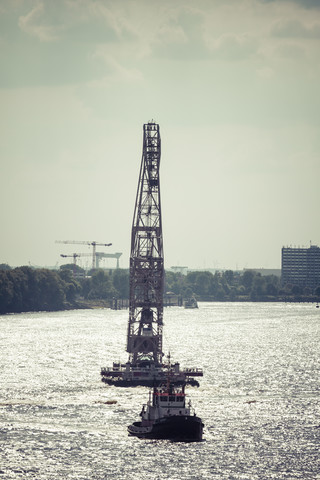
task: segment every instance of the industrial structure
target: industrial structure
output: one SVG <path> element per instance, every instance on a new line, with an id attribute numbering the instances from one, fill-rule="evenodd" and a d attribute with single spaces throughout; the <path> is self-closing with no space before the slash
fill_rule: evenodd
<path id="1" fill-rule="evenodd" d="M 282 285 L 288 283 L 302 287 L 307 287 L 313 290 L 318 286 L 320 286 L 320 247 L 311 244 L 310 247 L 282 247 L 281 276 Z"/>
<path id="2" fill-rule="evenodd" d="M 112 368 L 102 368 L 101 373 L 103 382 L 120 385 L 153 385 L 155 381 L 160 381 L 170 372 L 172 381 L 179 382 L 199 383 L 190 377 L 202 376 L 202 371 L 198 369 L 180 370 L 179 364 L 172 365 L 163 363 L 163 348 L 162 344 L 163 324 L 163 304 L 164 266 L 159 172 L 161 152 L 161 142 L 159 125 L 153 122 L 143 125 L 143 151 L 132 227 L 130 265 L 130 283 L 129 318 L 127 336 L 127 351 L 130 355 L 127 364 L 114 363 Z"/>
<path id="3" fill-rule="evenodd" d="M 116 252 L 112 254 L 110 253 L 100 252 L 96 252 L 96 267 L 97 269 L 100 268 L 100 261 L 105 258 L 112 258 L 116 259 L 116 267 L 118 270 L 119 266 L 119 260 L 122 254 L 121 252 Z"/>
<path id="4" fill-rule="evenodd" d="M 162 363 L 163 290 L 164 276 L 163 244 L 162 233 L 159 172 L 161 147 L 159 126 L 155 124 L 146 124 L 144 128 L 143 160 L 141 167 L 132 228 L 130 263 L 130 289 L 129 318 L 127 342 L 127 350 L 130 354 L 129 361 L 135 365 L 139 360 L 146 359 L 157 365 Z"/>
<path id="5" fill-rule="evenodd" d="M 113 243 L 101 243 L 94 241 L 84 241 L 66 240 L 64 241 L 56 240 L 57 241 L 54 243 L 71 244 L 85 245 L 92 246 L 93 250 L 92 251 L 92 269 L 98 268 L 96 266 L 97 259 L 96 261 L 96 247 L 99 246 L 104 246 L 104 247 L 113 245 L 111 244 Z M 78 254 L 78 256 L 83 256 L 80 254 Z"/>
<path id="6" fill-rule="evenodd" d="M 100 263 L 101 259 L 106 258 L 112 258 L 116 259 L 116 267 L 118 270 L 119 266 L 119 259 L 123 253 L 119 252 L 113 253 L 114 254 L 108 253 L 109 254 L 102 252 L 95 252 L 95 268 L 98 269 L 100 268 Z M 73 262 L 75 266 L 77 262 L 77 258 L 81 257 L 85 257 L 92 256 L 92 254 L 84 253 L 74 253 L 70 255 L 62 254 L 59 255 L 63 258 L 73 258 Z"/>

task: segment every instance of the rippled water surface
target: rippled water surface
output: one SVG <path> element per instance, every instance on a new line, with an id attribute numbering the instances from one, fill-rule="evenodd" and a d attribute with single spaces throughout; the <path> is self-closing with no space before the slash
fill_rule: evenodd
<path id="1" fill-rule="evenodd" d="M 199 310 L 186 310 L 177 307 L 165 309 L 164 350 L 171 353 L 171 358 L 186 367 L 203 367 L 205 373 L 199 388 L 189 388 L 188 392 L 198 415 L 202 417 L 205 426 L 203 442 L 187 444 L 135 439 L 127 435 L 127 425 L 138 418 L 139 413 L 148 396 L 148 389 L 140 387 L 126 389 L 107 386 L 100 381 L 100 366 L 110 366 L 114 360 L 126 361 L 125 345 L 128 311 L 97 310 L 0 316 L 1 349 L 0 354 L 0 408 L 1 422 L 0 445 L 0 479 L 106 479 L 127 480 L 242 479 L 320 479 L 320 386 L 320 310 L 313 304 L 267 304 L 201 303 Z"/>

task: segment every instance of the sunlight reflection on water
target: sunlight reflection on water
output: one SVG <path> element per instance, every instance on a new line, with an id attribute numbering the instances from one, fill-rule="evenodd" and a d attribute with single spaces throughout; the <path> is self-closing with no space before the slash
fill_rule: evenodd
<path id="1" fill-rule="evenodd" d="M 147 401 L 148 390 L 142 387 L 128 389 L 105 386 L 100 380 L 100 367 L 111 365 L 114 360 L 126 361 L 125 345 L 128 311 L 101 310 L 26 314 L 1 316 L 1 395 L 0 399 L 1 425 L 0 448 L 2 459 L 0 469 L 2 479 L 31 478 L 42 480 L 71 479 L 143 479 L 147 480 L 164 479 L 176 480 L 195 479 L 316 479 L 319 471 L 320 409 L 319 393 L 320 323 L 319 311 L 313 304 L 271 304 L 201 303 L 198 311 L 173 307 L 165 309 L 164 347 L 174 360 L 188 367 L 203 367 L 205 373 L 198 388 L 187 389 L 194 407 L 205 423 L 204 441 L 196 444 L 172 443 L 168 441 L 144 441 L 127 436 L 126 426 L 138 418 L 142 403 Z M 109 399 L 117 403 L 106 404 Z"/>

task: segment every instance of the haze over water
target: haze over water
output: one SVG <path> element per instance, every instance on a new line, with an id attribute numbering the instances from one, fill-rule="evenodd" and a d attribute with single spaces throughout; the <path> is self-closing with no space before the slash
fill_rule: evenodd
<path id="1" fill-rule="evenodd" d="M 0 396 L 1 430 L 0 441 L 0 478 L 50 480 L 65 479 L 166 480 L 206 479 L 320 479 L 320 402 L 319 397 L 320 313 L 314 304 L 201 303 L 197 312 L 176 307 L 165 309 L 164 350 L 184 367 L 204 367 L 204 375 L 198 388 L 187 389 L 197 413 L 205 423 L 204 442 L 192 444 L 145 440 L 127 437 L 127 425 L 138 419 L 142 404 L 148 400 L 148 388 L 139 387 L 126 389 L 106 386 L 100 380 L 100 366 L 109 366 L 116 360 L 126 361 L 125 345 L 128 311 L 96 310 L 0 316 L 1 345 L 0 364 L 1 385 Z"/>

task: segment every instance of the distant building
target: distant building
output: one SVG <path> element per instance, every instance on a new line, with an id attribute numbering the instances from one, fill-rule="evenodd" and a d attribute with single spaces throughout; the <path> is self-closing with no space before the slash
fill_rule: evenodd
<path id="1" fill-rule="evenodd" d="M 281 269 L 277 269 L 261 268 L 246 268 L 242 271 L 251 271 L 259 274 L 262 276 L 269 276 L 273 275 L 279 277 L 281 277 Z"/>
<path id="2" fill-rule="evenodd" d="M 281 278 L 283 284 L 289 283 L 303 287 L 308 287 L 314 289 L 320 285 L 320 248 L 312 244 L 309 248 L 285 247 L 282 248 L 282 269 Z"/>
<path id="3" fill-rule="evenodd" d="M 188 268 L 187 266 L 171 266 L 171 270 L 175 273 L 181 273 L 182 275 L 186 275 Z"/>

